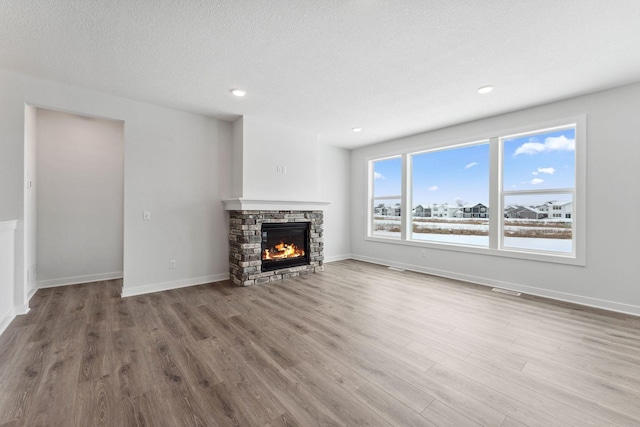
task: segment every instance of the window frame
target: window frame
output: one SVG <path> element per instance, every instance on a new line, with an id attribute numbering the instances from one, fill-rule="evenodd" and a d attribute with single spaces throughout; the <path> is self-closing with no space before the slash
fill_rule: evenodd
<path id="1" fill-rule="evenodd" d="M 403 228 L 402 215 L 406 209 L 404 208 L 405 204 L 403 198 L 405 191 L 402 183 L 401 188 L 401 195 L 383 196 L 374 197 L 374 162 L 398 158 L 401 158 L 402 169 L 404 169 L 405 161 L 403 155 L 391 155 L 373 159 L 368 161 L 368 176 L 372 178 L 369 180 L 368 199 L 367 197 L 368 208 L 367 235 L 376 238 L 389 239 L 394 241 L 403 239 L 403 233 L 401 232 L 400 236 L 374 236 L 374 229 L 375 205 L 375 200 L 400 200 L 401 210 L 401 228 Z M 404 182 L 401 172 L 401 181 Z"/>
<path id="2" fill-rule="evenodd" d="M 379 242 L 426 248 L 488 255 L 582 266 L 586 266 L 586 154 L 587 148 L 586 125 L 586 114 L 538 123 L 522 125 L 514 128 L 500 129 L 471 137 L 445 141 L 398 151 L 384 155 L 372 156 L 367 157 L 367 179 L 369 190 L 367 194 L 368 218 L 365 237 L 366 241 Z M 414 240 L 409 238 L 411 230 L 412 194 L 411 188 L 412 176 L 411 160 L 413 155 L 431 151 L 460 148 L 466 145 L 480 144 L 489 141 L 490 172 L 489 185 L 489 212 L 504 212 L 504 195 L 523 195 L 525 190 L 505 192 L 503 188 L 503 145 L 500 140 L 520 135 L 539 133 L 575 126 L 575 188 L 568 189 L 526 190 L 540 194 L 572 194 L 572 207 L 570 212 L 572 223 L 572 252 L 557 252 L 507 247 L 503 246 L 504 230 L 504 215 L 489 215 L 489 247 L 432 241 Z M 373 162 L 394 157 L 402 157 L 401 230 L 400 238 L 373 235 Z"/>
<path id="3" fill-rule="evenodd" d="M 534 196 L 547 195 L 551 196 L 555 194 L 560 195 L 571 195 L 572 213 L 574 213 L 577 183 L 577 152 L 578 140 L 577 142 L 578 126 L 577 122 L 570 124 L 543 128 L 535 130 L 502 136 L 498 138 L 500 162 L 500 171 L 504 171 L 504 142 L 511 139 L 526 136 L 546 133 L 570 129 L 574 129 L 576 134 L 576 143 L 574 177 L 574 187 L 570 188 L 551 188 L 520 190 L 507 190 L 503 189 L 504 179 L 501 178 L 499 185 L 500 197 L 500 207 L 504 209 L 505 203 L 505 198 L 511 196 Z M 575 256 L 576 251 L 575 228 L 575 222 L 572 218 L 572 249 L 571 253 L 565 252 L 556 252 L 548 250 L 539 250 L 506 246 L 504 240 L 504 219 L 502 217 L 500 226 L 502 227 L 499 234 L 499 248 L 504 250 L 517 251 L 525 251 L 530 253 L 554 254 Z M 557 205 L 552 205 L 547 218 L 563 219 L 564 207 Z"/>
<path id="4" fill-rule="evenodd" d="M 408 183 L 413 184 L 413 157 L 419 155 L 450 150 L 454 150 L 483 145 L 487 145 L 489 149 L 489 160 L 491 163 L 491 146 L 489 138 L 483 138 L 470 141 L 460 142 L 449 145 L 445 145 L 427 149 L 423 149 L 409 152 L 404 154 L 408 160 L 407 164 L 408 166 L 405 177 Z M 481 248 L 487 247 L 480 245 L 468 245 L 463 243 L 445 242 L 431 241 L 412 238 L 408 237 L 404 240 L 412 242 L 443 244 L 449 244 L 462 247 Z M 411 216 L 409 215 L 406 226 L 402 228 L 407 230 L 407 236 L 413 236 Z M 467 213 L 472 216 L 474 207 L 463 207 L 463 215 Z M 409 211 L 411 211 L 413 191 L 408 194 L 409 204 Z M 440 215 L 439 218 L 446 218 L 449 214 L 445 212 L 446 216 Z"/>

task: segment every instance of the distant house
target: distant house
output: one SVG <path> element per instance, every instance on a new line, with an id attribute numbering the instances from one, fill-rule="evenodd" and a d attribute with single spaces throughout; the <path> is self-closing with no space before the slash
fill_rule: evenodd
<path id="1" fill-rule="evenodd" d="M 543 219 L 547 217 L 547 213 L 539 210 L 538 208 L 518 205 L 513 205 L 515 206 L 510 206 L 505 209 L 505 218 L 526 219 Z"/>
<path id="2" fill-rule="evenodd" d="M 421 205 L 419 205 L 415 207 L 414 212 L 414 216 L 417 217 L 431 217 L 431 207 L 424 207 Z"/>
<path id="3" fill-rule="evenodd" d="M 381 208 L 381 215 L 386 216 L 393 216 L 394 210 L 391 206 L 386 205 Z"/>
<path id="4" fill-rule="evenodd" d="M 465 205 L 462 207 L 463 211 L 463 218 L 489 218 L 489 212 L 488 207 L 483 204 L 479 203 L 475 205 Z"/>
<path id="5" fill-rule="evenodd" d="M 459 206 L 449 206 L 449 211 L 446 215 L 450 218 L 462 218 L 463 216 L 462 208 Z"/>
<path id="6" fill-rule="evenodd" d="M 431 207 L 431 211 L 432 215 L 430 215 L 434 218 L 444 218 L 449 217 L 449 207 L 448 203 L 444 203 L 442 204 L 433 204 Z"/>
<path id="7" fill-rule="evenodd" d="M 548 218 L 555 219 L 572 219 L 572 202 L 550 201 L 538 207 L 541 212 L 545 212 L 548 216 Z"/>
<path id="8" fill-rule="evenodd" d="M 509 205 L 504 208 L 504 217 L 507 218 L 512 218 L 514 214 L 514 211 L 520 206 L 516 205 Z"/>
<path id="9" fill-rule="evenodd" d="M 398 217 L 401 216 L 401 211 L 402 211 L 400 203 L 396 203 L 396 204 L 392 206 L 383 204 L 379 204 L 373 208 L 374 215 L 385 216 L 394 216 Z"/>

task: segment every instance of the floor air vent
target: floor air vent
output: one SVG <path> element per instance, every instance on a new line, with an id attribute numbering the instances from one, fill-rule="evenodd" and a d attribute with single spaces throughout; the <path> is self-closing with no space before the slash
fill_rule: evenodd
<path id="1" fill-rule="evenodd" d="M 493 291 L 504 294 L 515 296 L 519 296 L 522 294 L 519 292 L 515 291 L 506 289 L 498 288 L 492 288 L 492 292 Z"/>

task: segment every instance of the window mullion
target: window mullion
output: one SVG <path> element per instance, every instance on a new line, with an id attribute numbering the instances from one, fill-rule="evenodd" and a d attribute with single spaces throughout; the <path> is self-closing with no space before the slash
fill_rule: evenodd
<path id="1" fill-rule="evenodd" d="M 407 240 L 411 235 L 411 205 L 412 201 L 411 192 L 411 185 L 410 181 L 411 165 L 410 166 L 411 157 L 406 154 L 402 154 L 402 175 L 401 198 L 401 240 Z"/>
<path id="2" fill-rule="evenodd" d="M 369 236 L 373 234 L 374 226 L 374 205 L 375 201 L 374 192 L 374 165 L 372 161 L 368 161 L 368 187 L 367 191 L 368 191 L 367 199 L 368 205 L 366 235 Z"/>
<path id="3" fill-rule="evenodd" d="M 500 144 L 499 138 L 491 138 L 489 143 L 490 147 L 489 152 L 490 159 L 489 200 L 489 248 L 494 249 L 498 249 L 501 245 L 501 239 L 503 227 L 503 215 L 499 214 L 503 212 L 502 181 L 502 150 Z"/>

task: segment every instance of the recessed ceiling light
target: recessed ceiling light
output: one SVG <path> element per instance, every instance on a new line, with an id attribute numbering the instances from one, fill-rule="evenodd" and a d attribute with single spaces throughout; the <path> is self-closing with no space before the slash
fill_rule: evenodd
<path id="1" fill-rule="evenodd" d="M 351 129 L 353 130 L 352 131 L 356 133 L 360 132 L 364 129 L 360 127 L 355 127 Z"/>
<path id="2" fill-rule="evenodd" d="M 480 94 L 485 94 L 490 92 L 495 88 L 491 85 L 488 85 L 478 88 L 477 92 Z"/>
<path id="3" fill-rule="evenodd" d="M 243 97 L 246 95 L 246 91 L 241 89 L 231 89 L 231 92 L 234 96 L 239 97 Z"/>

